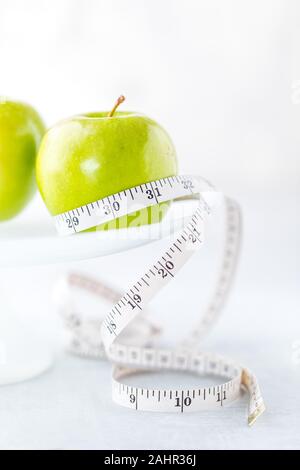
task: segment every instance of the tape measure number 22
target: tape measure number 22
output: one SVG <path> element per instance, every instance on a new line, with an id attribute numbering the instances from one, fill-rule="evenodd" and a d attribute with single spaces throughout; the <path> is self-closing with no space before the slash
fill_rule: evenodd
<path id="1" fill-rule="evenodd" d="M 246 368 L 221 356 L 199 350 L 199 341 L 214 323 L 220 312 L 232 281 L 239 250 L 241 225 L 239 208 L 236 203 L 227 197 L 223 197 L 225 212 L 225 245 L 221 269 L 213 296 L 197 327 L 193 329 L 185 341 L 173 349 L 161 349 L 157 347 L 134 344 L 121 344 L 119 336 L 144 310 L 147 305 L 162 288 L 175 277 L 181 268 L 204 243 L 203 233 L 208 219 L 213 212 L 208 195 L 215 191 L 208 181 L 198 177 L 186 176 L 174 176 L 133 187 L 54 217 L 55 224 L 59 235 L 66 235 L 76 233 L 160 203 L 185 198 L 198 198 L 199 204 L 193 214 L 169 246 L 118 301 L 113 291 L 96 282 L 87 282 L 79 276 L 70 276 L 69 283 L 72 289 L 75 285 L 95 292 L 114 301 L 115 305 L 103 320 L 100 325 L 89 325 L 90 335 L 87 339 L 85 333 L 88 323 L 77 318 L 77 322 L 68 322 L 69 327 L 77 339 L 75 352 L 89 355 L 100 356 L 104 354 L 114 365 L 112 384 L 113 400 L 119 404 L 137 410 L 176 412 L 182 413 L 221 407 L 237 399 L 244 388 L 249 392 L 248 424 L 252 424 L 265 408 L 257 380 L 253 373 Z M 178 389 L 154 389 L 125 385 L 123 377 L 134 374 L 142 370 L 163 370 L 186 371 L 196 374 L 220 376 L 224 378 L 224 383 L 210 387 Z M 69 321 L 73 312 L 68 311 Z"/>

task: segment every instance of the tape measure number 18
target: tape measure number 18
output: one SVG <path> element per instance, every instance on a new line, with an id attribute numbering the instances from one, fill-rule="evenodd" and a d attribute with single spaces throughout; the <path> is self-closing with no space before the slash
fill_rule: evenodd
<path id="1" fill-rule="evenodd" d="M 107 358 L 114 364 L 112 383 L 113 400 L 121 405 L 138 410 L 177 412 L 181 413 L 221 407 L 235 400 L 240 396 L 242 389 L 246 389 L 249 394 L 248 424 L 252 424 L 265 408 L 256 377 L 248 369 L 226 358 L 200 350 L 198 345 L 200 340 L 214 323 L 220 312 L 232 281 L 239 250 L 241 226 L 239 209 L 236 203 L 227 197 L 223 197 L 225 212 L 225 245 L 221 269 L 213 297 L 197 325 L 184 341 L 173 349 L 164 349 L 133 344 L 121 344 L 119 336 L 144 309 L 154 296 L 170 281 L 174 278 L 182 267 L 189 259 L 204 243 L 203 233 L 209 217 L 215 214 L 209 202 L 210 196 L 214 193 L 219 195 L 207 181 L 199 177 L 185 176 L 175 176 L 154 181 L 131 188 L 90 203 L 54 217 L 57 230 L 60 235 L 76 233 L 160 203 L 186 198 L 198 199 L 199 203 L 194 213 L 169 246 L 115 304 L 101 323 L 101 332 L 95 328 L 95 334 L 99 334 L 99 340 Z M 200 388 L 172 389 L 153 389 L 129 386 L 122 381 L 124 377 L 137 373 L 142 370 L 164 370 L 187 371 L 201 375 L 212 375 L 224 377 L 225 381 L 222 385 Z M 84 329 L 84 321 L 77 326 L 76 335 L 80 334 L 80 328 Z M 85 346 L 85 353 L 89 354 L 88 340 Z M 104 297 L 108 290 L 102 289 Z M 87 285 L 83 282 L 81 288 Z"/>

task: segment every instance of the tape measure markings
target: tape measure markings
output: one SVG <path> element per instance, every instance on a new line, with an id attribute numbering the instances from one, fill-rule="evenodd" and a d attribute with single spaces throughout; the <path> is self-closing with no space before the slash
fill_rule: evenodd
<path id="1" fill-rule="evenodd" d="M 188 176 L 178 176 L 165 178 L 131 188 L 73 210 L 73 219 L 69 212 L 54 217 L 58 232 L 62 235 L 79 232 L 156 204 L 182 198 L 193 197 L 199 198 L 199 205 L 190 220 L 169 247 L 115 304 L 101 324 L 101 336 L 106 354 L 111 361 L 116 364 L 113 376 L 113 399 L 121 405 L 137 409 L 160 411 L 183 412 L 206 408 L 210 406 L 221 406 L 234 400 L 239 396 L 242 386 L 249 390 L 249 414 L 248 421 L 251 425 L 264 410 L 264 405 L 256 378 L 249 370 L 211 353 L 198 352 L 198 342 L 215 321 L 227 295 L 234 272 L 239 248 L 240 219 L 238 206 L 231 199 L 225 198 L 226 216 L 226 234 L 224 256 L 214 296 L 197 328 L 193 329 L 185 341 L 174 350 L 160 350 L 156 348 L 122 345 L 116 340 L 121 333 L 145 307 L 161 288 L 174 278 L 178 272 L 188 260 L 203 244 L 203 233 L 211 210 L 204 195 L 213 191 L 213 187 L 205 179 Z M 119 381 L 123 376 L 135 373 L 142 369 L 167 369 L 226 376 L 225 371 L 229 372 L 230 381 L 218 386 L 195 389 L 171 390 L 158 390 L 127 386 Z M 92 345 L 92 354 L 96 354 L 101 349 Z M 81 352 L 85 349 L 80 345 L 76 350 Z M 129 389 L 136 392 L 127 394 Z M 90 345 L 85 345 L 88 351 Z"/>
<path id="2" fill-rule="evenodd" d="M 160 180 L 153 181 L 150 189 L 144 184 L 129 189 L 130 199 L 126 191 L 121 191 L 115 194 L 82 206 L 70 211 L 54 216 L 54 220 L 57 230 L 60 235 L 66 235 L 82 231 L 110 221 L 133 212 L 155 205 L 160 202 L 166 202 L 172 200 L 175 192 L 176 198 L 188 196 L 195 194 L 192 188 L 202 186 L 202 190 L 211 191 L 212 187 L 202 178 L 199 182 L 196 178 L 187 176 L 177 178 L 171 177 Z M 160 181 L 162 183 L 159 201 L 155 191 Z M 120 199 L 120 202 L 116 201 L 119 206 L 114 206 L 111 200 L 113 196 Z M 169 182 L 170 187 L 166 186 Z M 173 185 L 170 184 L 173 179 Z"/>

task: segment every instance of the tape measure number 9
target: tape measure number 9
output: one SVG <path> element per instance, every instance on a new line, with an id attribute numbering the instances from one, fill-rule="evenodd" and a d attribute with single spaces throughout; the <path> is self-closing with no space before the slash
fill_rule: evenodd
<path id="1" fill-rule="evenodd" d="M 141 314 L 149 302 L 167 283 L 173 279 L 181 268 L 204 243 L 203 233 L 208 218 L 213 211 L 208 202 L 214 189 L 205 179 L 188 176 L 174 176 L 133 187 L 54 217 L 56 227 L 60 235 L 76 233 L 162 202 L 185 198 L 196 198 L 200 201 L 197 209 L 172 243 L 115 304 L 101 324 L 101 343 L 98 348 L 99 356 L 105 351 L 107 358 L 115 364 L 112 383 L 114 401 L 124 406 L 138 410 L 178 412 L 194 411 L 224 406 L 239 397 L 242 389 L 247 389 L 249 396 L 248 424 L 252 424 L 265 408 L 256 378 L 248 369 L 232 361 L 217 355 L 199 350 L 199 341 L 212 326 L 219 314 L 230 287 L 238 255 L 241 229 L 240 212 L 236 202 L 224 197 L 226 237 L 221 270 L 213 297 L 199 323 L 182 343 L 172 350 L 133 345 L 121 344 L 119 336 L 137 316 Z M 125 376 L 134 374 L 142 370 L 165 370 L 188 371 L 196 374 L 221 376 L 226 380 L 223 384 L 211 387 L 180 389 L 153 389 L 128 386 L 121 380 Z M 89 348 L 87 343 L 82 353 L 89 354 Z M 102 288 L 104 298 L 110 292 Z M 86 289 L 87 285 L 83 282 L 80 286 Z M 81 331 L 77 324 L 76 335 Z M 96 351 L 91 346 L 93 356 Z"/>

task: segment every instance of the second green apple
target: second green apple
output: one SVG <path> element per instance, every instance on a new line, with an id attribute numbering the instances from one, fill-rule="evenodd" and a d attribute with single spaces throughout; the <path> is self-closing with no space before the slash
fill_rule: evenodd
<path id="1" fill-rule="evenodd" d="M 22 211 L 32 197 L 36 189 L 35 178 L 35 164 L 38 148 L 45 130 L 43 122 L 37 111 L 27 104 L 8 100 L 0 99 L 0 221 L 6 221 L 14 217 Z"/>
<path id="2" fill-rule="evenodd" d="M 57 215 L 123 190 L 147 182 L 177 174 L 178 168 L 175 148 L 167 132 L 155 121 L 139 113 L 125 111 L 121 112 L 115 112 L 117 105 L 123 100 L 119 99 L 115 107 L 110 113 L 106 111 L 79 115 L 63 121 L 59 123 L 47 132 L 42 142 L 37 160 L 36 171 L 38 186 L 45 203 L 52 215 Z M 120 217 L 118 227 L 130 226 L 135 225 L 136 220 L 138 225 L 158 222 L 163 215 L 166 206 L 158 205 L 154 208 L 144 209 L 130 217 Z"/>

